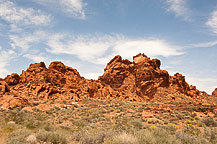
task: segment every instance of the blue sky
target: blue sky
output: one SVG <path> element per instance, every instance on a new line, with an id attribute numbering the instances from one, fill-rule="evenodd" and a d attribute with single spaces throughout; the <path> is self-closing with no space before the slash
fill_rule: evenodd
<path id="1" fill-rule="evenodd" d="M 0 77 L 4 77 L 8 74 L 15 72 L 20 74 L 22 70 L 27 68 L 29 64 L 37 62 L 44 61 L 48 66 L 51 61 L 58 60 L 63 62 L 67 65 L 77 69 L 83 77 L 95 79 L 104 72 L 102 71 L 111 58 L 118 54 L 125 58 L 132 60 L 133 56 L 141 52 L 152 58 L 159 58 L 162 62 L 161 68 L 166 70 L 172 75 L 177 72 L 179 72 L 186 76 L 188 83 L 196 85 L 198 89 L 211 93 L 217 85 L 217 0 L 211 0 L 207 1 L 203 0 L 0 0 Z"/>

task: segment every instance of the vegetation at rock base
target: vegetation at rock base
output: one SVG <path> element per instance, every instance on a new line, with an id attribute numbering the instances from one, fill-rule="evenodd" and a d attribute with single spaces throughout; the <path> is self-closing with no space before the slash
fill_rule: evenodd
<path id="1" fill-rule="evenodd" d="M 108 101 L 90 98 L 82 102 L 71 104 L 64 108 L 55 107 L 48 110 L 43 111 L 35 109 L 31 112 L 19 109 L 4 110 L 2 109 L 0 113 L 0 138 L 6 135 L 5 139 L 5 143 L 10 144 L 46 143 L 55 144 L 160 144 L 201 144 L 217 144 L 217 129 L 216 125 L 217 121 L 217 117 L 210 114 L 205 114 L 201 112 L 192 111 L 188 107 L 172 110 L 173 104 L 162 103 L 161 106 L 165 106 L 161 109 L 156 109 L 157 104 L 120 101 Z M 168 112 L 160 112 L 166 108 Z"/>

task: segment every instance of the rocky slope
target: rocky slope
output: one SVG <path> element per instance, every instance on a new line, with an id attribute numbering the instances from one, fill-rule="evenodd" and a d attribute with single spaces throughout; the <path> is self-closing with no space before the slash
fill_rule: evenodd
<path id="1" fill-rule="evenodd" d="M 26 71 L 22 71 L 22 74 L 20 75 L 14 73 L 1 80 L 0 78 L 0 104 L 4 108 L 22 107 L 29 103 L 36 101 L 34 100 L 49 101 L 66 101 L 64 102 L 80 101 L 88 97 L 109 100 L 113 99 L 120 100 L 135 101 L 139 102 L 150 101 L 161 102 L 170 101 L 203 103 L 212 102 L 215 106 L 217 102 L 217 88 L 213 93 L 213 97 L 203 92 L 197 90 L 195 86 L 191 86 L 185 81 L 185 77 L 178 73 L 173 76 L 170 76 L 167 71 L 160 69 L 161 62 L 157 59 L 151 59 L 143 54 L 139 54 L 133 57 L 133 62 L 122 59 L 119 55 L 114 57 L 106 66 L 104 74 L 97 80 L 88 80 L 80 76 L 78 71 L 70 67 L 66 66 L 62 63 L 57 61 L 51 63 L 48 68 L 47 68 L 43 62 L 32 64 L 29 67 Z"/>

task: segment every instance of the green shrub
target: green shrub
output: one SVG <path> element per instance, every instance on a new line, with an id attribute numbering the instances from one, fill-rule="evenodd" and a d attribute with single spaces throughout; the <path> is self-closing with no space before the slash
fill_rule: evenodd
<path id="1" fill-rule="evenodd" d="M 22 127 L 16 124 L 12 124 L 8 123 L 6 125 L 5 123 L 2 127 L 3 132 L 10 133 L 18 129 L 22 128 Z"/>
<path id="2" fill-rule="evenodd" d="M 157 129 L 148 130 L 144 130 L 140 131 L 137 135 L 138 139 L 138 144 L 181 144 L 179 140 L 177 140 L 175 136 L 170 135 L 166 130 L 159 128 L 155 128 Z"/>
<path id="3" fill-rule="evenodd" d="M 115 136 L 114 136 L 108 140 L 103 143 L 104 144 L 137 144 L 138 142 L 137 138 L 134 136 L 134 135 L 123 132 L 119 134 Z"/>
<path id="4" fill-rule="evenodd" d="M 110 134 L 108 133 L 110 132 L 105 132 L 104 130 L 92 129 L 91 130 L 81 131 L 74 138 L 77 142 L 78 140 L 80 144 L 102 144 L 104 141 L 107 136 L 108 138 Z"/>
<path id="5" fill-rule="evenodd" d="M 44 130 L 40 130 L 37 134 L 36 136 L 38 140 L 42 142 L 46 142 L 49 143 L 49 142 L 53 144 L 67 144 L 67 140 L 66 136 L 62 133 L 57 131 L 58 132 L 49 132 Z"/>
<path id="6" fill-rule="evenodd" d="M 196 128 L 195 126 L 191 124 L 187 124 L 186 126 L 182 128 L 183 133 L 190 134 L 190 135 L 194 135 L 198 136 L 201 132 L 200 129 Z"/>
<path id="7" fill-rule="evenodd" d="M 25 124 L 26 128 L 30 129 L 34 129 L 38 127 L 39 127 L 40 124 L 39 121 L 31 119 L 31 120 L 26 121 L 26 126 Z"/>
<path id="8" fill-rule="evenodd" d="M 26 140 L 27 137 L 31 134 L 30 131 L 29 131 L 25 129 L 20 129 L 16 131 L 15 131 L 10 134 L 9 135 L 7 140 L 7 144 L 28 144 L 28 142 Z"/>
<path id="9" fill-rule="evenodd" d="M 209 144 L 208 140 L 205 139 L 205 138 L 190 134 L 186 133 L 185 134 L 182 130 L 182 132 L 180 132 L 176 134 L 176 138 L 180 140 L 182 143 L 183 144 Z"/>
<path id="10" fill-rule="evenodd" d="M 217 120 L 216 122 L 213 118 L 209 117 L 207 117 L 201 120 L 206 126 L 213 127 L 217 127 Z"/>
<path id="11" fill-rule="evenodd" d="M 130 122 L 130 124 L 133 128 L 138 129 L 142 129 L 143 125 L 141 121 L 137 120 L 134 120 Z"/>

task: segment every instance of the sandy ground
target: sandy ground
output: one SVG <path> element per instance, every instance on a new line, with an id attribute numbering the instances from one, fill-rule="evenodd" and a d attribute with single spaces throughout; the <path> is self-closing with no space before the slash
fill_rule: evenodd
<path id="1" fill-rule="evenodd" d="M 5 144 L 6 142 L 6 141 L 8 134 L 7 133 L 3 133 L 1 129 L 1 126 L 0 128 L 0 144 Z"/>

